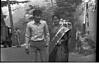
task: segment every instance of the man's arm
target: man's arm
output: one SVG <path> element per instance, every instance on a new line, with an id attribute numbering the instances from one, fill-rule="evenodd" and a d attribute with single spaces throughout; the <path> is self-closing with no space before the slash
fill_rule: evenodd
<path id="1" fill-rule="evenodd" d="M 45 36 L 47 43 L 48 46 L 50 41 L 50 36 L 48 26 L 46 22 L 45 24 L 45 29 L 44 27 L 45 32 Z"/>
<path id="2" fill-rule="evenodd" d="M 26 48 L 28 48 L 29 44 L 28 44 L 30 37 L 30 28 L 28 23 L 26 29 L 25 38 Z"/>

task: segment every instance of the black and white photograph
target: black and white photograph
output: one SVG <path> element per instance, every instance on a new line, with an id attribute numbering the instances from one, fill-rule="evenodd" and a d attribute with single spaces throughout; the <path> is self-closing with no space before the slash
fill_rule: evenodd
<path id="1" fill-rule="evenodd" d="M 97 40 L 96 42 L 97 30 L 97 0 L 1 0 L 1 31 L 0 48 L 1 50 L 0 51 L 1 57 L 0 62 L 31 62 L 33 63 L 38 62 L 43 63 L 41 62 L 53 63 L 51 62 L 57 63 L 55 62 L 59 63 L 80 62 L 96 62 L 96 46 Z"/>

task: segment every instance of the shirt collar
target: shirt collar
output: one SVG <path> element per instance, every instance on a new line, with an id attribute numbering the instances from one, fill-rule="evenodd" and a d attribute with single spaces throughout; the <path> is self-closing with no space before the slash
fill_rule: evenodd
<path id="1" fill-rule="evenodd" d="M 36 24 L 35 21 L 33 19 L 33 24 L 37 25 Z M 41 23 L 41 19 L 39 23 L 40 25 Z"/>

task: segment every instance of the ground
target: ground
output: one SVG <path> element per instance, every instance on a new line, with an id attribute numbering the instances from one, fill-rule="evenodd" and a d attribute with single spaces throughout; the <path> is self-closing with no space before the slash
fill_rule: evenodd
<path id="1" fill-rule="evenodd" d="M 13 47 L 9 48 L 1 48 L 1 61 L 4 61 L 11 62 L 9 61 L 14 62 L 33 62 L 33 57 L 32 59 L 33 55 L 29 54 L 31 55 L 26 54 L 25 52 L 25 48 L 23 47 L 19 48 Z M 70 51 L 69 56 L 69 62 L 95 62 L 95 54 L 91 54 L 86 56 L 82 56 L 82 55 L 75 53 L 71 53 Z M 39 57 L 38 59 L 40 60 Z"/>

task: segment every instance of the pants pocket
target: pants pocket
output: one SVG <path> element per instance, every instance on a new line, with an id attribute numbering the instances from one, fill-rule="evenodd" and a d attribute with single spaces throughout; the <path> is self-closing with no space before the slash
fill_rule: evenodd
<path id="1" fill-rule="evenodd" d="M 31 41 L 29 42 L 31 47 L 41 48 L 46 46 L 46 42 L 45 41 L 37 42 Z"/>

